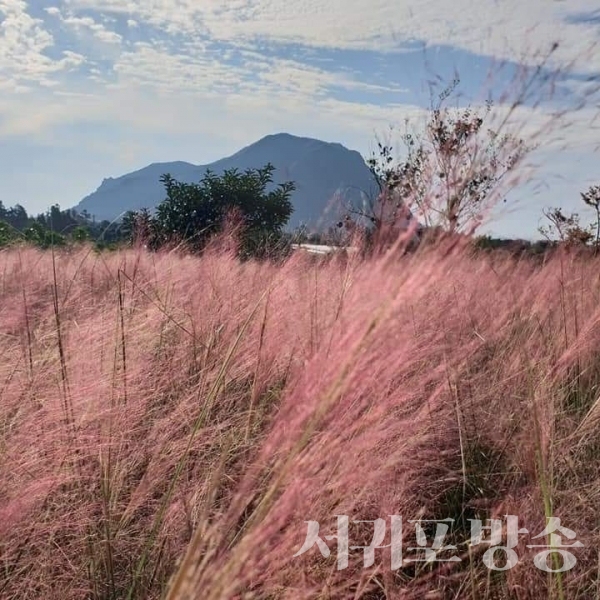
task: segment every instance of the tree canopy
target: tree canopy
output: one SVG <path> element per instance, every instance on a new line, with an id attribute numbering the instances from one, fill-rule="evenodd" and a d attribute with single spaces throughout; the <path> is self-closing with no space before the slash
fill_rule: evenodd
<path id="1" fill-rule="evenodd" d="M 227 170 L 220 176 L 208 169 L 200 183 L 188 183 L 177 181 L 168 173 L 161 177 L 167 196 L 158 206 L 154 217 L 147 211 L 130 212 L 125 216 L 124 225 L 133 238 L 143 239 L 152 247 L 158 247 L 166 243 L 182 243 L 192 250 L 201 250 L 212 236 L 222 231 L 228 219 L 235 221 L 240 229 L 241 252 L 255 254 L 264 251 L 278 241 L 293 211 L 291 196 L 296 184 L 289 181 L 278 185 L 269 191 L 267 189 L 273 182 L 274 167 L 269 163 L 265 167 L 241 172 L 235 169 Z"/>

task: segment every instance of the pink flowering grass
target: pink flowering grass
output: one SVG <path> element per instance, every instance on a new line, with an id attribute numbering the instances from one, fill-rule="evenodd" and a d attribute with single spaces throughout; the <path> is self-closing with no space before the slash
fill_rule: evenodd
<path id="1" fill-rule="evenodd" d="M 281 265 L 240 262 L 218 249 L 198 258 L 137 250 L 100 254 L 85 249 L 57 254 L 19 248 L 0 253 L 0 545 L 2 598 L 257 598 L 416 598 L 529 599 L 598 597 L 600 407 L 598 403 L 600 328 L 600 261 L 572 253 L 557 253 L 543 263 L 441 245 L 406 257 L 312 259 L 297 254 Z M 374 566 L 363 568 L 361 550 L 350 551 L 348 569 L 336 570 L 336 541 L 328 541 L 332 554 L 325 559 L 316 548 L 293 558 L 305 540 L 308 519 L 321 522 L 321 536 L 335 534 L 336 515 L 348 515 L 351 521 L 402 516 L 404 550 L 416 543 L 409 519 L 455 519 L 445 542 L 454 544 L 461 562 L 408 563 L 392 571 L 389 550 L 376 550 Z M 469 546 L 470 519 L 500 518 L 515 514 L 533 537 L 543 530 L 548 516 L 558 516 L 586 547 L 574 549 L 577 565 L 563 574 L 548 574 L 534 567 L 531 537 L 520 536 L 518 565 L 503 572 L 491 572 L 482 561 L 485 545 Z M 369 545 L 373 534 L 372 524 L 350 525 L 350 545 Z"/>

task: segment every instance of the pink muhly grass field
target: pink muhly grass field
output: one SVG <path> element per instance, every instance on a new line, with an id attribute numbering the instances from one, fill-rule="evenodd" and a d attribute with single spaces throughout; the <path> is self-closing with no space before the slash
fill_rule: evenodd
<path id="1" fill-rule="evenodd" d="M 529 599 L 598 597 L 600 405 L 597 400 L 600 381 L 600 260 L 558 252 L 544 263 L 467 251 L 434 249 L 397 259 L 311 259 L 296 255 L 282 265 L 241 262 L 217 250 L 199 258 L 137 250 L 98 254 L 90 250 L 56 253 L 16 249 L 0 252 L 0 597 L 20 599 L 221 598 L 416 598 Z M 321 522 L 321 536 L 335 533 L 336 515 L 348 515 L 351 520 L 385 518 L 393 514 L 409 519 L 455 519 L 445 542 L 454 544 L 461 562 L 412 563 L 391 571 L 389 549 L 375 551 L 375 565 L 363 569 L 361 550 L 351 551 L 348 569 L 336 570 L 336 542 L 329 542 L 331 557 L 323 558 L 316 548 L 293 558 L 305 540 L 308 519 Z M 534 567 L 530 537 L 520 539 L 517 566 L 503 572 L 491 572 L 481 560 L 485 545 L 469 546 L 469 519 L 499 518 L 514 514 L 533 537 L 545 529 L 545 517 L 558 516 L 585 546 L 574 550 L 577 566 L 561 574 L 548 574 Z M 374 528 L 352 524 L 350 545 L 369 545 Z M 414 546 L 414 529 L 403 528 L 404 548 Z"/>

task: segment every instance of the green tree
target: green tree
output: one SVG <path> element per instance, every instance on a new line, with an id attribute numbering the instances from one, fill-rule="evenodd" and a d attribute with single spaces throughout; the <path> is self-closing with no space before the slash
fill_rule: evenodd
<path id="1" fill-rule="evenodd" d="M 81 225 L 76 227 L 71 231 L 70 236 L 72 240 L 78 243 L 82 243 L 88 241 L 91 237 L 89 230 L 84 226 Z"/>
<path id="2" fill-rule="evenodd" d="M 274 182 L 272 176 L 275 167 L 268 163 L 264 168 L 247 170 L 242 173 L 235 169 L 227 170 L 219 176 L 208 169 L 200 183 L 185 183 L 176 181 L 170 174 L 162 175 L 161 180 L 165 187 L 167 197 L 157 208 L 155 217 L 151 218 L 138 216 L 138 223 L 151 227 L 154 240 L 160 243 L 185 243 L 190 249 L 201 250 L 212 236 L 222 231 L 228 219 L 233 213 L 238 224 L 242 252 L 247 254 L 264 255 L 270 247 L 275 247 L 280 240 L 282 232 L 292 213 L 291 193 L 295 190 L 294 182 L 284 182 L 267 193 L 267 187 Z M 128 223 L 133 222 L 133 216 L 129 215 Z"/>
<path id="3" fill-rule="evenodd" d="M 143 244 L 153 249 L 160 245 L 160 238 L 157 221 L 151 214 L 148 209 L 144 208 L 138 211 L 127 211 L 123 217 L 121 223 L 121 231 L 124 238 L 134 245 Z"/>
<path id="4" fill-rule="evenodd" d="M 39 221 L 34 221 L 23 231 L 23 237 L 25 241 L 44 249 L 54 246 L 63 246 L 66 242 L 65 237 L 60 234 L 45 227 Z"/>
<path id="5" fill-rule="evenodd" d="M 8 223 L 6 221 L 0 220 L 0 248 L 2 248 L 10 245 L 17 241 L 18 235 L 14 228 Z"/>
<path id="6" fill-rule="evenodd" d="M 77 227 L 82 224 L 83 219 L 80 218 L 75 211 L 71 209 L 61 210 L 59 204 L 51 205 L 49 210 L 45 213 L 39 215 L 34 219 L 45 228 L 58 233 L 62 235 L 69 234 Z"/>
<path id="7" fill-rule="evenodd" d="M 30 222 L 30 218 L 22 205 L 17 204 L 7 210 L 3 219 L 15 228 L 21 231 L 27 227 Z"/>

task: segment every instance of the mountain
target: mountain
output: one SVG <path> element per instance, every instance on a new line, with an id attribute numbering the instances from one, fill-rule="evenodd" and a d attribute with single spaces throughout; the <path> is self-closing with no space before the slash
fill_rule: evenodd
<path id="1" fill-rule="evenodd" d="M 276 169 L 273 174 L 274 185 L 290 179 L 296 183 L 296 189 L 292 197 L 294 212 L 288 225 L 291 230 L 303 223 L 311 227 L 326 226 L 339 218 L 340 197 L 345 204 L 360 205 L 366 194 L 374 195 L 376 187 L 373 177 L 360 154 L 339 144 L 281 133 L 267 136 L 228 157 L 207 165 L 195 165 L 185 162 L 154 163 L 137 171 L 115 178 L 105 179 L 97 190 L 86 197 L 74 208 L 80 212 L 86 210 L 98 219 L 114 219 L 126 211 L 144 207 L 152 209 L 165 198 L 164 186 L 159 182 L 162 174 L 169 173 L 177 180 L 188 183 L 199 182 L 208 168 L 218 174 L 227 169 L 236 168 L 241 171 L 250 168 L 260 168 L 270 161 Z"/>

